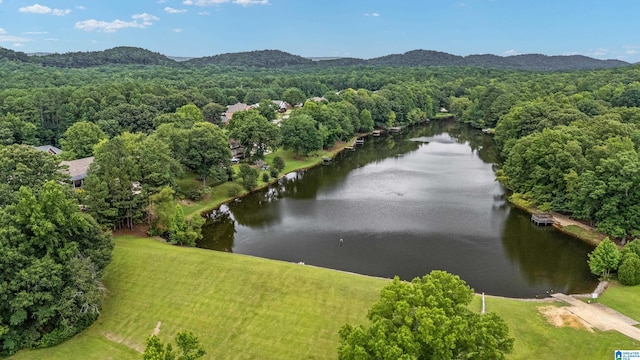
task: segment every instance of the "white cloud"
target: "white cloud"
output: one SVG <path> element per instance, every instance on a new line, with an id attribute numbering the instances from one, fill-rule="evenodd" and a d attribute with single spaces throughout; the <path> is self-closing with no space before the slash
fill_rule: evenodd
<path id="1" fill-rule="evenodd" d="M 156 21 L 160 19 L 159 18 L 153 15 L 147 14 L 148 13 L 144 13 L 140 14 L 136 14 L 131 17 L 135 20 L 142 20 L 142 24 L 146 26 L 152 25 L 152 21 Z"/>
<path id="2" fill-rule="evenodd" d="M 508 56 L 517 55 L 520 53 L 516 50 L 514 49 L 510 49 L 505 51 L 504 50 L 503 55 Z"/>
<path id="3" fill-rule="evenodd" d="M 2 33 L 1 35 L 0 33 L 0 43 L 6 42 L 17 43 L 29 42 L 31 40 L 30 39 L 22 37 L 20 37 L 9 35 L 3 35 L 6 33 Z"/>
<path id="4" fill-rule="evenodd" d="M 111 33 L 123 28 L 145 28 L 153 24 L 153 21 L 160 20 L 156 16 L 145 13 L 137 14 L 132 16 L 133 21 L 125 21 L 117 19 L 110 22 L 100 21 L 93 19 L 76 22 L 75 28 L 86 31 L 95 31 Z"/>
<path id="5" fill-rule="evenodd" d="M 14 43 L 13 46 L 16 47 L 24 47 L 25 45 L 21 43 Z"/>
<path id="6" fill-rule="evenodd" d="M 265 5 L 269 4 L 269 0 L 183 0 L 183 5 L 189 5 L 204 6 L 217 5 L 227 3 L 231 3 L 240 5 L 244 6 L 257 5 Z"/>
<path id="7" fill-rule="evenodd" d="M 255 4 L 265 5 L 269 4 L 268 0 L 233 0 L 232 2 L 236 4 L 238 4 L 244 6 L 257 5 Z"/>
<path id="8" fill-rule="evenodd" d="M 77 4 L 76 9 L 82 10 L 86 10 L 87 8 L 87 7 L 80 5 L 78 5 Z"/>
<path id="9" fill-rule="evenodd" d="M 47 14 L 52 12 L 52 9 L 46 6 L 44 6 L 39 4 L 35 4 L 33 5 L 19 8 L 19 12 L 30 13 Z"/>
<path id="10" fill-rule="evenodd" d="M 3 34 L 7 33 L 6 32 L 3 28 L 0 28 L 0 35 Z"/>
<path id="11" fill-rule="evenodd" d="M 609 52 L 609 49 L 605 48 L 597 48 L 592 54 L 596 56 L 600 56 L 605 55 Z"/>
<path id="12" fill-rule="evenodd" d="M 172 30 L 173 32 L 180 33 L 184 30 L 183 29 L 177 28 L 176 28 Z"/>
<path id="13" fill-rule="evenodd" d="M 375 12 L 371 13 L 365 13 L 364 16 L 366 16 L 379 17 L 380 15 L 379 13 Z"/>
<path id="14" fill-rule="evenodd" d="M 53 9 L 43 5 L 37 4 L 19 8 L 19 12 L 27 13 L 44 14 L 49 14 L 57 16 L 63 16 L 71 13 L 71 9 Z"/>
<path id="15" fill-rule="evenodd" d="M 57 16 L 64 16 L 72 12 L 71 11 L 70 9 L 59 10 L 61 9 L 54 9 L 52 13 L 52 15 Z"/>
<path id="16" fill-rule="evenodd" d="M 201 11 L 203 12 L 199 12 L 198 15 L 205 16 L 207 16 L 211 14 L 207 11 Z"/>
<path id="17" fill-rule="evenodd" d="M 47 32 L 31 31 L 27 32 L 24 32 L 25 35 L 43 35 L 49 33 Z"/>
<path id="18" fill-rule="evenodd" d="M 164 11 L 171 14 L 185 13 L 188 11 L 185 9 L 178 9 L 170 7 L 166 7 L 165 6 Z"/>

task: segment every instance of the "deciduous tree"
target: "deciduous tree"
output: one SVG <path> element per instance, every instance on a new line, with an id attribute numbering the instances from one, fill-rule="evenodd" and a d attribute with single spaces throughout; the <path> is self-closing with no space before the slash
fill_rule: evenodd
<path id="1" fill-rule="evenodd" d="M 592 273 L 601 277 L 607 280 L 610 278 L 610 273 L 617 270 L 619 266 L 621 258 L 621 253 L 615 244 L 607 237 L 603 240 L 600 243 L 588 256 L 588 261 L 589 267 Z"/>
<path id="2" fill-rule="evenodd" d="M 472 290 L 457 276 L 441 271 L 434 271 L 422 278 L 416 278 L 410 283 L 402 281 L 397 277 L 381 291 L 380 298 L 369 311 L 367 317 L 370 322 L 370 327 L 345 325 L 340 331 L 340 343 L 338 354 L 340 359 L 501 359 L 513 349 L 513 339 L 509 337 L 507 325 L 498 315 L 491 313 L 482 315 L 469 310 L 468 306 L 474 296 Z"/>
<path id="3" fill-rule="evenodd" d="M 61 141 L 62 150 L 64 151 L 63 155 L 66 160 L 71 160 L 93 156 L 94 146 L 98 144 L 101 140 L 105 139 L 106 135 L 98 125 L 94 123 L 83 121 L 74 124 L 66 130 Z"/>
<path id="4" fill-rule="evenodd" d="M 304 156 L 313 151 L 319 150 L 322 148 L 323 138 L 321 132 L 316 128 L 316 124 L 311 116 L 304 114 L 297 115 L 293 115 L 288 119 L 281 122 L 282 145 L 286 149 L 290 149 L 297 155 L 301 154 Z"/>

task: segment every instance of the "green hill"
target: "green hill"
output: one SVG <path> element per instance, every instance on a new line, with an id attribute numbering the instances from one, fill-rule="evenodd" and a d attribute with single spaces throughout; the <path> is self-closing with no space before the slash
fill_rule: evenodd
<path id="1" fill-rule="evenodd" d="M 279 68 L 291 66 L 306 65 L 314 65 L 314 61 L 310 59 L 277 50 L 261 50 L 256 51 L 232 53 L 228 53 L 205 57 L 195 58 L 185 61 L 184 64 L 202 66 L 207 65 L 230 66 L 252 67 L 263 68 Z"/>
<path id="2" fill-rule="evenodd" d="M 343 325 L 364 323 L 367 312 L 387 280 L 308 266 L 198 249 L 178 247 L 148 238 L 118 237 L 112 263 L 106 269 L 105 284 L 108 290 L 100 318 L 89 329 L 55 348 L 21 352 L 13 359 L 140 359 L 145 339 L 160 322 L 159 336 L 165 341 L 172 340 L 177 331 L 190 330 L 197 334 L 207 352 L 205 359 L 333 359 L 337 358 L 338 330 Z M 611 359 L 614 349 L 638 349 L 640 344 L 616 333 L 591 332 L 569 328 L 556 328 L 549 324 L 538 311 L 538 307 L 552 304 L 487 297 L 487 310 L 496 312 L 506 320 L 516 341 L 512 359 L 557 359 L 569 357 L 583 359 Z M 471 306 L 478 311 L 481 302 L 477 299 Z"/>

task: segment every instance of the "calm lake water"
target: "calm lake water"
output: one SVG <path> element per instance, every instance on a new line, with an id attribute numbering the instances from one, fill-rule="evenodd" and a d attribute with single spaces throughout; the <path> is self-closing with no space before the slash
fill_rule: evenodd
<path id="1" fill-rule="evenodd" d="M 369 139 L 355 151 L 342 152 L 330 165 L 290 174 L 277 185 L 224 206 L 212 213 L 203 229 L 204 239 L 197 245 L 207 248 L 323 267 L 382 277 L 399 276 L 407 281 L 436 269 L 442 269 L 460 276 L 477 292 L 513 297 L 545 296 L 547 291 L 578 293 L 591 292 L 598 281 L 590 274 L 586 261 L 590 246 L 551 229 L 531 225 L 529 215 L 507 204 L 505 191 L 495 179 L 493 164 L 497 158 L 497 152 L 490 137 L 468 127 L 451 122 L 433 122 L 425 126 L 408 129 L 402 133 Z"/>

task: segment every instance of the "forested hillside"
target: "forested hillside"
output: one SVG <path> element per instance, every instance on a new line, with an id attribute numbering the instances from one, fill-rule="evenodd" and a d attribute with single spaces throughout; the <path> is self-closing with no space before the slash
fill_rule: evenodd
<path id="1" fill-rule="evenodd" d="M 415 50 L 400 54 L 393 54 L 367 60 L 355 58 L 335 58 L 326 60 L 320 59 L 316 61 L 277 50 L 266 50 L 221 54 L 196 58 L 170 57 L 143 49 L 132 47 L 118 47 L 102 51 L 84 52 L 73 52 L 62 54 L 39 54 L 32 56 L 0 47 L 0 59 L 5 59 L 57 67 L 72 67 L 81 68 L 115 64 L 142 65 L 205 66 L 242 67 L 273 69 L 296 67 L 325 68 L 329 67 L 363 65 L 405 67 L 429 67 L 434 66 L 443 67 L 477 67 L 503 69 L 545 71 L 556 71 L 602 69 L 626 66 L 630 64 L 620 60 L 600 60 L 579 55 L 563 56 L 549 56 L 538 54 L 517 55 L 504 57 L 490 54 L 461 56 L 431 50 Z"/>
<path id="2" fill-rule="evenodd" d="M 196 65 L 200 66 L 205 65 L 233 66 L 246 67 L 271 68 L 279 68 L 291 66 L 305 65 L 309 66 L 315 63 L 311 60 L 300 56 L 294 55 L 278 50 L 262 50 L 258 51 L 221 54 L 208 57 L 195 58 L 184 62 L 188 65 Z"/>

